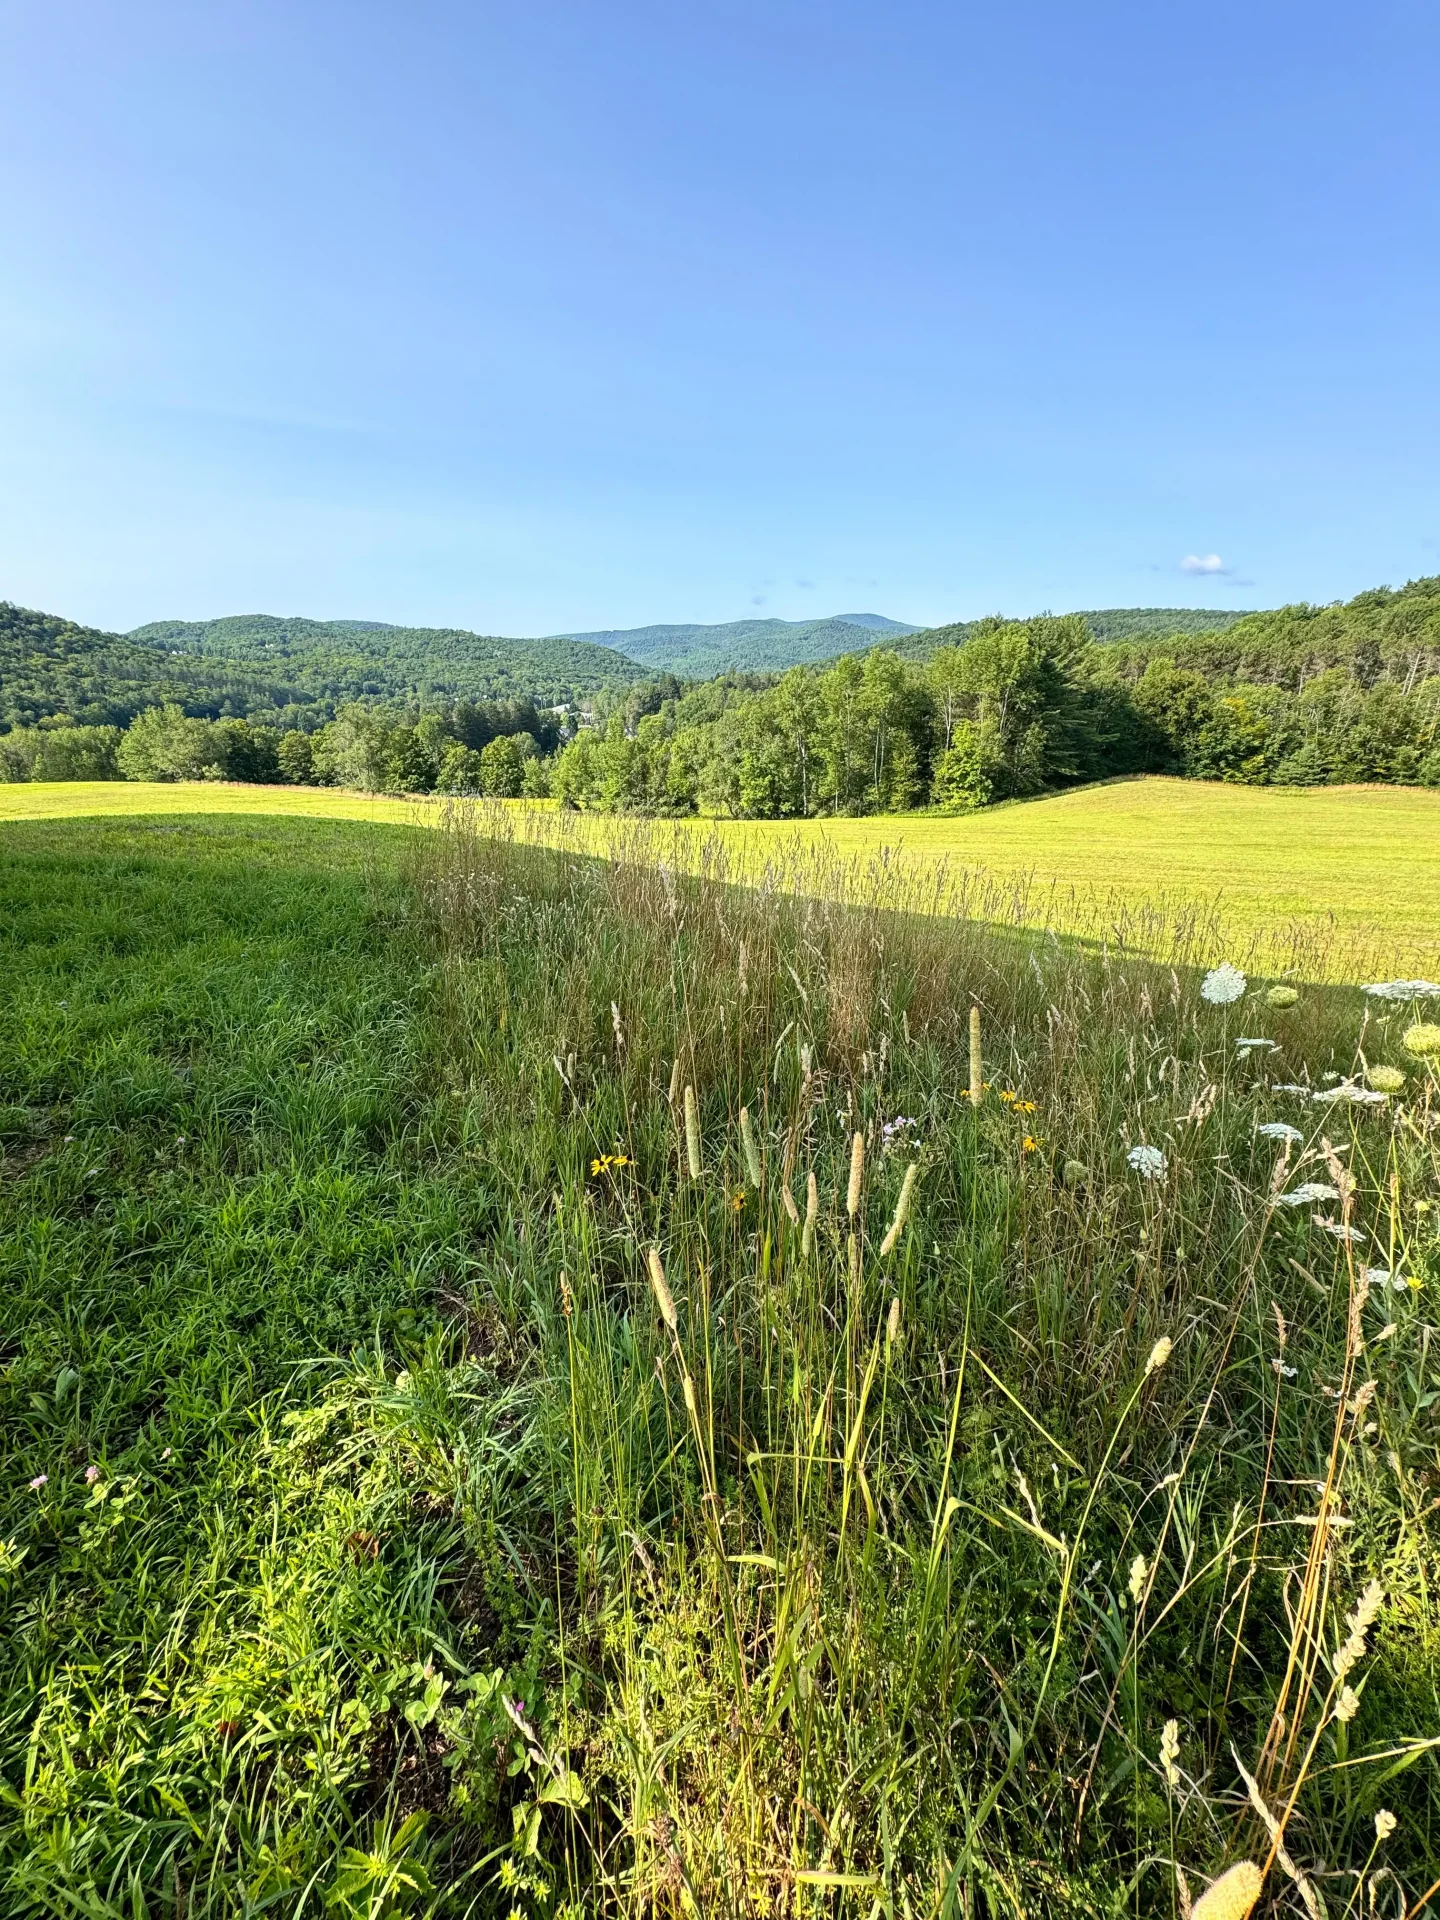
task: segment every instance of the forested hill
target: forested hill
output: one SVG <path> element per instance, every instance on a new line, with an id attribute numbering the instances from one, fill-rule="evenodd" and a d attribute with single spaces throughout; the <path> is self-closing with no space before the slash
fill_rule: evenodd
<path id="1" fill-rule="evenodd" d="M 1440 575 L 1418 579 L 1399 589 L 1376 588 L 1343 603 L 1321 606 L 1302 604 L 1247 615 L 1221 632 L 1178 634 L 1119 643 L 1105 649 L 1107 667 L 1129 679 L 1139 679 L 1153 659 L 1164 657 L 1179 667 L 1201 672 L 1214 682 L 1263 684 L 1298 689 L 1334 668 L 1363 687 L 1389 682 L 1406 691 L 1440 671 Z"/>
<path id="2" fill-rule="evenodd" d="M 0 602 L 0 731 L 64 717 L 80 725 L 125 725 L 145 709 L 173 702 L 197 718 L 249 718 L 282 728 L 318 728 L 349 700 L 410 704 L 426 700 L 536 700 L 543 705 L 570 703 L 604 690 L 620 692 L 646 677 L 644 668 L 611 650 L 570 641 L 493 639 L 453 630 L 406 629 L 361 622 L 318 622 L 254 616 L 203 623 L 161 622 L 121 635 L 106 633 L 45 613 Z"/>
<path id="3" fill-rule="evenodd" d="M 663 625 L 569 635 L 568 639 L 616 649 L 656 673 L 670 673 L 689 680 L 704 680 L 723 673 L 775 673 L 797 665 L 813 665 L 880 645 L 893 646 L 904 659 L 925 660 L 937 645 L 956 644 L 980 625 L 975 620 L 928 631 L 876 614 L 844 614 L 813 621 L 750 619 L 715 625 Z M 1217 630 L 1248 616 L 1242 613 L 1190 609 L 1136 608 L 1094 610 L 1079 614 L 1094 640 L 1108 642 L 1152 635 Z"/>
<path id="4" fill-rule="evenodd" d="M 795 665 L 815 663 L 915 634 L 915 627 L 876 614 L 852 614 L 807 621 L 788 621 L 776 618 L 742 620 L 720 624 L 663 624 L 628 630 L 609 630 L 566 636 L 573 643 L 589 643 L 615 649 L 654 672 L 700 681 L 727 672 L 779 672 Z"/>
<path id="5" fill-rule="evenodd" d="M 200 622 L 157 622 L 134 630 L 127 639 L 217 662 L 229 662 L 304 687 L 311 696 L 331 708 L 355 697 L 413 701 L 435 696 L 475 700 L 534 698 L 544 704 L 570 703 L 604 689 L 621 690 L 646 677 L 643 667 L 606 646 L 568 638 L 509 639 L 452 629 L 411 628 L 356 621 L 325 621 L 250 614 Z"/>
<path id="6" fill-rule="evenodd" d="M 63 716 L 80 725 L 125 726 L 143 709 L 173 701 L 193 713 L 216 717 L 260 713 L 282 717 L 286 725 L 317 723 L 321 717 L 304 691 L 276 674 L 266 674 L 223 661 L 211 661 L 80 626 L 60 617 L 0 602 L 0 730 L 28 726 Z"/>
<path id="7" fill-rule="evenodd" d="M 1269 686 L 1297 691 L 1331 670 L 1363 689 L 1385 683 L 1407 691 L 1440 671 L 1440 575 L 1412 581 L 1400 589 L 1375 588 L 1345 603 L 1323 605 L 1297 604 L 1273 610 L 1233 615 L 1180 614 L 1179 610 L 1122 610 L 1073 616 L 1084 621 L 1096 646 L 1088 667 L 1091 675 L 1137 683 L 1154 661 L 1202 674 L 1212 687 Z M 994 622 L 968 622 L 920 632 L 896 644 L 895 650 L 908 660 L 926 661 L 943 649 L 963 646 Z"/>
<path id="8" fill-rule="evenodd" d="M 1081 611 L 1075 617 L 1084 622 L 1092 640 L 1103 643 L 1128 642 L 1143 643 L 1178 635 L 1188 636 L 1226 631 L 1236 623 L 1255 617 L 1250 612 L 1171 608 L 1119 608 Z M 939 647 L 959 645 L 989 622 L 973 620 L 930 629 L 912 630 L 909 637 L 895 641 L 895 649 L 903 658 L 925 661 Z"/>

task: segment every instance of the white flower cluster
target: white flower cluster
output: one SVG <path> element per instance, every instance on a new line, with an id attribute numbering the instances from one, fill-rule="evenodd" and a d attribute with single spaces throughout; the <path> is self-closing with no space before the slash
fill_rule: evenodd
<path id="1" fill-rule="evenodd" d="M 1270 1122 L 1260 1124 L 1257 1128 L 1257 1133 L 1263 1137 L 1292 1144 L 1299 1144 L 1304 1137 L 1301 1131 L 1293 1126 L 1283 1122 Z"/>
<path id="2" fill-rule="evenodd" d="M 1389 1097 L 1385 1092 L 1362 1087 L 1347 1081 L 1333 1087 L 1316 1091 L 1310 1096 L 1315 1103 L 1331 1105 L 1345 1103 L 1360 1105 L 1384 1105 Z"/>
<path id="3" fill-rule="evenodd" d="M 1162 1179 L 1168 1170 L 1168 1161 L 1163 1151 L 1157 1147 L 1141 1144 L 1132 1148 L 1127 1155 L 1127 1161 L 1130 1167 L 1147 1180 Z"/>
<path id="4" fill-rule="evenodd" d="M 1367 995 L 1394 1003 L 1400 1003 L 1425 998 L 1440 997 L 1440 984 L 1421 979 L 1371 983 L 1362 989 Z"/>
<path id="5" fill-rule="evenodd" d="M 1337 1187 L 1326 1183 L 1310 1182 L 1277 1197 L 1277 1204 L 1296 1208 L 1310 1205 L 1319 1201 L 1339 1198 Z"/>
<path id="6" fill-rule="evenodd" d="M 1370 1286 L 1377 1289 L 1388 1287 L 1397 1292 L 1405 1292 L 1410 1290 L 1411 1282 L 1407 1276 L 1393 1273 L 1391 1269 L 1379 1267 L 1367 1267 L 1362 1269 L 1362 1279 Z"/>
<path id="7" fill-rule="evenodd" d="M 1231 1004 L 1240 999 L 1245 992 L 1247 984 L 1246 975 L 1227 960 L 1206 974 L 1200 988 L 1201 997 L 1211 1004 L 1223 1006 Z"/>

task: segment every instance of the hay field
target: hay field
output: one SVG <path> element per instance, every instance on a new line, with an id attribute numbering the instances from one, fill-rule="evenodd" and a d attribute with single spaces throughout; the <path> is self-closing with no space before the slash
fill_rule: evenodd
<path id="1" fill-rule="evenodd" d="M 1432 971 L 1440 962 L 1440 792 L 1398 788 L 1260 789 L 1155 777 L 1096 786 L 957 819 L 916 815 L 805 823 L 709 821 L 649 824 L 561 815 L 551 807 L 486 802 L 480 811 L 505 835 L 593 851 L 669 858 L 693 869 L 728 862 L 732 874 L 755 877 L 769 861 L 800 884 L 817 863 L 849 865 L 852 891 L 869 893 L 878 885 L 907 903 L 1013 921 L 1165 953 L 1218 941 L 1246 949 L 1257 964 L 1350 976 L 1372 969 Z M 159 813 L 244 813 L 432 825 L 445 818 L 445 802 L 302 788 L 251 788 L 210 784 L 41 783 L 0 788 L 0 819 Z"/>

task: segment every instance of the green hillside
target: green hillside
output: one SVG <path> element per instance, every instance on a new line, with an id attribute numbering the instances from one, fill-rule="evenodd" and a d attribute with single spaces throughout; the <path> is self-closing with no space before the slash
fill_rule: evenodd
<path id="1" fill-rule="evenodd" d="M 330 707 L 351 699 L 371 697 L 411 701 L 431 696 L 488 700 L 532 697 L 546 704 L 567 703 L 606 688 L 620 689 L 646 677 L 640 666 L 607 647 L 567 638 L 513 639 L 479 635 L 465 630 L 398 627 L 377 623 L 247 615 L 200 622 L 158 621 L 132 631 L 129 640 L 206 660 L 230 662 L 304 687 L 312 698 Z"/>
<path id="2" fill-rule="evenodd" d="M 144 708 L 175 701 L 189 712 L 213 718 L 264 713 L 290 724 L 314 724 L 324 717 L 312 695 L 281 672 L 198 655 L 84 627 L 60 617 L 0 602 L 0 731 L 65 717 L 80 725 L 125 725 Z"/>
<path id="3" fill-rule="evenodd" d="M 652 671 L 700 681 L 724 673 L 766 673 L 819 663 L 879 645 L 893 645 L 904 658 L 925 659 L 938 644 L 954 644 L 975 629 L 977 622 L 964 622 L 928 631 L 875 614 L 846 614 L 810 621 L 788 621 L 774 618 L 742 620 L 717 625 L 663 624 L 628 630 L 608 630 L 564 636 L 572 643 L 588 643 L 616 650 Z M 1081 614 L 1094 639 L 1103 642 L 1131 641 L 1154 634 L 1216 632 L 1248 616 L 1242 613 L 1195 609 L 1133 608 L 1093 610 Z"/>
<path id="4" fill-rule="evenodd" d="M 1082 611 L 1077 615 L 1086 625 L 1093 640 L 1102 643 L 1142 643 L 1162 636 L 1211 634 L 1225 631 L 1239 622 L 1259 617 L 1247 612 L 1173 608 L 1116 608 Z M 963 644 L 983 623 L 974 620 L 948 624 L 942 627 L 911 631 L 910 635 L 893 643 L 902 657 L 925 661 L 938 647 Z"/>
<path id="5" fill-rule="evenodd" d="M 724 672 L 769 672 L 822 661 L 916 633 L 915 628 L 876 614 L 830 616 L 812 621 L 787 621 L 776 618 L 744 620 L 716 625 L 658 625 L 630 630 L 612 630 L 567 636 L 572 643 L 588 643 L 616 649 L 654 672 L 669 672 L 688 679 L 705 679 Z"/>
<path id="6" fill-rule="evenodd" d="M 1440 670 L 1440 575 L 1414 580 L 1400 589 L 1375 588 L 1345 603 L 1317 606 L 1303 603 L 1244 616 L 1221 631 L 1178 633 L 1119 641 L 1107 654 L 1107 664 L 1127 677 L 1138 678 L 1154 657 L 1164 656 L 1215 681 L 1258 683 L 1295 689 L 1336 668 L 1366 688 L 1386 681 L 1408 691 Z"/>

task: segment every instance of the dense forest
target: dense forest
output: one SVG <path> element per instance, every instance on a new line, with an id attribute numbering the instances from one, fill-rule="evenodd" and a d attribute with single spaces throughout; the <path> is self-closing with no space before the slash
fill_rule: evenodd
<path id="1" fill-rule="evenodd" d="M 318 725 L 327 716 L 323 707 L 279 672 L 261 672 L 223 661 L 209 661 L 81 626 L 64 619 L 0 602 L 0 728 L 11 729 L 58 721 L 84 726 L 124 726 L 145 708 L 169 701 L 213 718 L 264 712 L 284 726 Z"/>
<path id="2" fill-rule="evenodd" d="M 449 699 L 485 700 L 531 698 L 545 705 L 571 704 L 604 688 L 626 687 L 646 678 L 645 668 L 609 648 L 567 638 L 509 640 L 456 629 L 405 628 L 357 621 L 325 622 L 254 615 L 199 622 L 158 622 L 132 631 L 127 640 L 216 663 L 233 663 L 250 673 L 301 687 L 328 716 L 348 701 L 373 698 L 418 703 Z"/>
<path id="3" fill-rule="evenodd" d="M 732 675 L 671 695 L 656 687 L 638 689 L 565 746 L 553 769 L 553 793 L 570 806 L 669 813 L 703 810 L 760 818 L 895 811 L 927 803 L 952 812 L 1112 775 L 1155 772 L 1267 785 L 1373 781 L 1440 785 L 1440 578 L 1362 595 L 1344 607 L 1294 607 L 1242 617 L 1226 628 L 1109 644 L 1093 640 L 1085 616 L 983 621 L 926 633 L 922 660 L 906 661 L 896 646 L 763 680 Z"/>
<path id="4" fill-rule="evenodd" d="M 642 667 L 601 647 L 568 641 L 510 641 L 456 632 L 272 619 L 262 616 L 205 623 L 160 623 L 121 637 L 0 601 L 0 730 L 60 725 L 125 727 L 144 710 L 173 703 L 194 719 L 247 719 L 275 730 L 315 731 L 353 701 L 425 705 L 454 701 L 536 700 L 543 706 L 571 704 L 608 687 L 622 689 L 646 677 Z"/>
<path id="5" fill-rule="evenodd" d="M 846 614 L 807 622 L 757 618 L 716 625 L 664 625 L 572 635 L 572 639 L 615 649 L 651 670 L 693 680 L 708 679 L 723 673 L 775 673 L 793 666 L 825 663 L 847 652 L 864 652 L 878 645 L 893 646 L 902 658 L 922 660 L 934 649 L 936 632 L 944 631 L 951 644 L 974 629 L 978 622 L 927 631 L 875 614 Z M 1192 609 L 1099 609 L 1078 614 L 1096 641 L 1222 629 L 1245 615 Z"/>
<path id="6" fill-rule="evenodd" d="M 582 700 L 461 698 L 432 686 L 385 697 L 401 670 L 358 679 L 361 697 L 326 706 L 281 701 L 324 654 L 311 634 L 275 647 L 274 680 L 253 679 L 264 627 L 208 640 L 244 655 L 226 681 L 228 655 L 150 651 L 170 683 L 127 677 L 140 646 L 5 608 L 12 645 L 48 670 L 53 691 L 73 667 L 73 700 L 24 706 L 24 687 L 2 680 L 12 730 L 0 735 L 0 779 L 129 778 L 319 782 L 392 792 L 471 791 L 504 797 L 548 795 L 577 809 L 786 818 L 894 811 L 930 805 L 953 813 L 1094 779 L 1149 771 L 1267 785 L 1375 781 L 1440 786 L 1440 577 L 1362 594 L 1346 605 L 1292 607 L 1240 617 L 1224 628 L 1097 641 L 1087 615 L 969 622 L 776 674 L 730 672 L 696 684 L 671 676 L 601 686 Z M 414 630 L 379 629 L 396 640 L 391 661 L 410 659 Z M 351 634 L 357 665 L 369 660 L 370 628 Z M 240 702 L 262 686 L 271 704 Z"/>
<path id="7" fill-rule="evenodd" d="M 846 652 L 863 651 L 916 633 L 921 630 L 876 614 L 855 614 L 799 622 L 773 618 L 754 618 L 719 624 L 672 624 L 574 635 L 570 637 L 616 649 L 654 673 L 667 672 L 688 679 L 707 679 L 724 672 L 779 672 L 793 665 L 821 663 Z"/>

